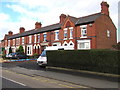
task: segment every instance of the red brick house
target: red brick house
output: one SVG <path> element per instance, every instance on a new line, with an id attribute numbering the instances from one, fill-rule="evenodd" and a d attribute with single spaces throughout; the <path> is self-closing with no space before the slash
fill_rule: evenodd
<path id="1" fill-rule="evenodd" d="M 35 25 L 35 29 L 34 29 L 27 31 L 22 27 L 19 29 L 19 33 L 14 35 L 12 31 L 9 31 L 7 35 L 5 35 L 4 40 L 4 46 L 7 54 L 9 52 L 9 48 L 11 47 L 14 53 L 21 44 L 24 48 L 24 50 L 27 55 L 33 55 L 34 53 L 41 54 L 42 50 L 47 46 L 65 46 L 74 47 L 75 50 L 80 49 L 111 49 L 113 44 L 114 46 L 117 42 L 116 32 L 116 28 L 109 15 L 109 4 L 108 6 L 107 2 L 102 2 L 101 5 L 101 12 L 86 16 L 77 18 L 72 16 L 66 16 L 65 14 L 61 14 L 59 18 L 61 18 L 60 19 L 59 23 L 53 24 L 48 26 L 42 27 L 42 25 L 40 22 L 36 22 Z"/>

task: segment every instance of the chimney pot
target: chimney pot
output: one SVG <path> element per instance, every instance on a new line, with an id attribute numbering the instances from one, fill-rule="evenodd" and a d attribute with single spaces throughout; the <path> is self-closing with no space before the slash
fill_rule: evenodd
<path id="1" fill-rule="evenodd" d="M 108 2 L 102 1 L 101 6 L 101 13 L 109 16 L 109 4 L 106 3 Z"/>
<path id="2" fill-rule="evenodd" d="M 60 23 L 63 23 L 66 18 L 66 15 L 64 14 L 62 14 L 58 17 L 60 18 Z"/>
<path id="3" fill-rule="evenodd" d="M 10 30 L 8 33 L 9 36 L 12 36 L 13 34 L 12 30 L 11 32 Z"/>
<path id="4" fill-rule="evenodd" d="M 25 28 L 24 27 L 20 27 L 19 32 L 20 33 L 21 33 L 25 32 Z"/>
<path id="5" fill-rule="evenodd" d="M 41 28 L 42 25 L 41 22 L 36 22 L 35 25 L 35 29 L 37 29 Z"/>

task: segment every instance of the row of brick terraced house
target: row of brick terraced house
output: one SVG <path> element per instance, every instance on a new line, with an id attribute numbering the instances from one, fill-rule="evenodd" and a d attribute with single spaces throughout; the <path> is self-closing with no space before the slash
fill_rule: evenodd
<path id="1" fill-rule="evenodd" d="M 34 55 L 35 53 L 40 54 L 41 54 L 42 50 L 47 46 L 65 46 L 74 47 L 75 50 L 84 49 L 111 49 L 112 47 L 113 44 L 114 46 L 117 42 L 116 35 L 116 28 L 111 19 L 109 15 L 109 6 L 106 1 L 105 3 L 104 0 L 101 4 L 101 12 L 86 16 L 77 18 L 75 17 L 63 14 L 60 15 L 60 19 L 59 23 L 53 24 L 48 26 L 42 27 L 42 25 L 40 22 L 36 22 L 35 25 L 35 29 L 34 29 L 27 31 L 26 32 L 24 27 L 22 27 L 19 29 L 19 33 L 15 34 L 14 35 L 12 31 L 9 31 L 7 35 L 6 33 L 5 36 L 3 40 L 2 41 L 2 47 L 5 47 L 5 53 L 8 54 L 9 52 L 9 48 L 11 47 L 13 52 L 16 52 L 16 49 L 19 48 L 20 45 L 22 45 L 24 49 L 24 52 L 28 55 Z"/>

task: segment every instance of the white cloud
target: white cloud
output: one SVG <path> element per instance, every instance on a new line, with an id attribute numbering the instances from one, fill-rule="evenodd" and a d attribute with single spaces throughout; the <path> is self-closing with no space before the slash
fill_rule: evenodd
<path id="1" fill-rule="evenodd" d="M 1 22 L 8 20 L 10 17 L 9 15 L 4 13 L 0 13 L 0 18 L 1 16 L 0 21 Z"/>

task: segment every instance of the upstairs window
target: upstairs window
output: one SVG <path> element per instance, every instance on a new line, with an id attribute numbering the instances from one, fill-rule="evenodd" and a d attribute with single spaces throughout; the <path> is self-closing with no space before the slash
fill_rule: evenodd
<path id="1" fill-rule="evenodd" d="M 34 36 L 34 43 L 36 43 L 36 33 Z"/>
<path id="2" fill-rule="evenodd" d="M 43 41 L 46 42 L 47 40 L 47 34 L 45 32 L 43 35 Z"/>
<path id="3" fill-rule="evenodd" d="M 10 46 L 10 40 L 8 40 L 8 46 Z"/>
<path id="4" fill-rule="evenodd" d="M 19 45 L 20 43 L 20 38 L 17 38 L 16 40 L 16 44 Z"/>
<path id="5" fill-rule="evenodd" d="M 36 42 L 40 43 L 40 34 L 37 35 L 38 41 Z"/>
<path id="6" fill-rule="evenodd" d="M 15 39 L 13 39 L 13 45 L 15 45 Z"/>
<path id="7" fill-rule="evenodd" d="M 73 37 L 73 27 L 69 28 L 70 30 L 70 39 L 74 38 Z"/>
<path id="8" fill-rule="evenodd" d="M 64 31 L 64 39 L 67 39 L 67 28 L 65 28 Z"/>
<path id="9" fill-rule="evenodd" d="M 59 40 L 59 31 L 55 31 L 55 40 Z"/>
<path id="10" fill-rule="evenodd" d="M 24 44 L 24 37 L 22 37 L 22 44 Z"/>
<path id="11" fill-rule="evenodd" d="M 79 27 L 81 27 L 81 37 L 85 38 L 86 36 L 87 38 L 87 25 L 83 25 Z"/>
<path id="12" fill-rule="evenodd" d="M 110 32 L 111 31 L 107 30 L 107 37 L 110 37 Z"/>
<path id="13" fill-rule="evenodd" d="M 32 38 L 33 37 L 29 36 L 29 43 L 32 43 Z"/>

